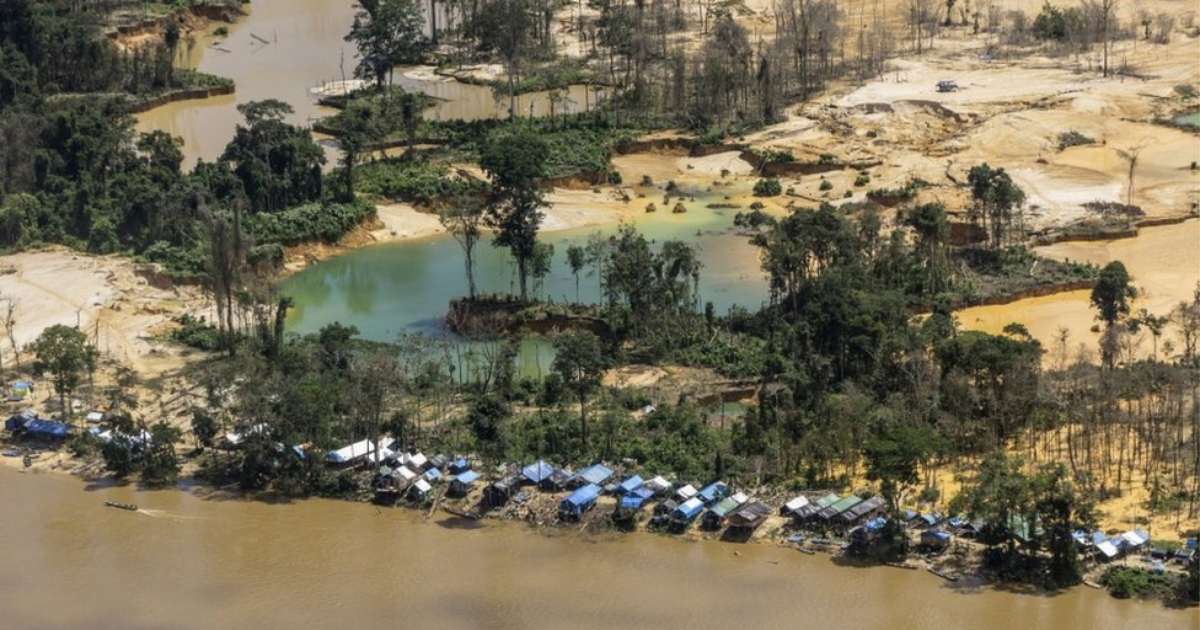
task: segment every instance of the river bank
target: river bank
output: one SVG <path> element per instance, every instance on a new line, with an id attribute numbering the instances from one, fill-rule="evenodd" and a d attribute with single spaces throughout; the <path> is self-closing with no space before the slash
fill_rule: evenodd
<path id="1" fill-rule="evenodd" d="M 143 625 L 183 627 L 303 625 L 335 613 L 339 622 L 364 627 L 392 627 L 396 619 L 448 628 L 662 627 L 666 620 L 692 627 L 793 627 L 799 618 L 814 625 L 871 628 L 993 627 L 1193 628 L 1197 613 L 1113 599 L 1094 589 L 1078 588 L 1051 596 L 1023 597 L 1016 591 L 947 582 L 927 573 L 884 567 L 867 570 L 773 546 L 690 542 L 644 533 L 621 535 L 578 533 L 534 537 L 515 524 L 486 522 L 472 527 L 452 518 L 315 499 L 280 503 L 249 501 L 195 487 L 156 491 L 78 481 L 55 475 L 23 474 L 0 468 L 0 502 L 27 508 L 0 512 L 0 525 L 7 533 L 0 555 L 13 570 L 0 571 L 0 605 L 13 627 L 50 625 L 63 628 Z M 105 499 L 139 504 L 137 514 L 103 507 Z M 64 588 L 75 594 L 66 605 L 58 595 Z M 427 579 L 434 571 L 448 579 Z"/>

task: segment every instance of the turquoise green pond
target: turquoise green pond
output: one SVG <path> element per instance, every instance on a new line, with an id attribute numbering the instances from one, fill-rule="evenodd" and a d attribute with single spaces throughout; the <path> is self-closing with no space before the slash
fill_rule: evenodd
<path id="1" fill-rule="evenodd" d="M 1177 116 L 1174 120 L 1177 124 L 1200 128 L 1200 110 L 1198 110 L 1193 112 Z"/>
<path id="2" fill-rule="evenodd" d="M 392 341 L 401 333 L 444 334 L 443 318 L 450 300 L 467 293 L 461 248 L 446 235 L 367 247 L 310 266 L 282 282 L 281 290 L 296 301 L 288 319 L 288 330 L 302 334 L 314 332 L 332 321 L 355 326 L 366 339 Z M 640 217 L 634 223 L 647 237 L 656 241 L 683 240 L 697 245 L 703 265 L 700 284 L 700 302 L 712 301 L 719 314 L 734 306 L 758 307 L 767 297 L 767 282 L 760 269 L 757 252 L 746 237 L 732 233 L 732 219 L 737 210 L 705 208 L 701 201 L 690 203 L 688 214 L 655 213 Z M 585 242 L 590 233 L 613 233 L 616 225 L 546 233 L 541 237 L 556 248 L 553 268 L 538 296 L 553 301 L 573 301 L 576 296 L 576 282 L 564 259 L 567 246 Z M 480 292 L 507 292 L 515 290 L 515 269 L 506 250 L 493 247 L 489 240 L 478 245 L 476 276 Z M 594 303 L 601 292 L 596 278 L 585 271 L 580 279 L 579 300 Z"/>

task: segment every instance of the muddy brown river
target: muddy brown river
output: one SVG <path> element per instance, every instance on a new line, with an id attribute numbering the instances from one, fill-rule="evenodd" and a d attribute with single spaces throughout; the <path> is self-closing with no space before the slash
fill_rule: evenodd
<path id="1" fill-rule="evenodd" d="M 131 487 L 94 486 L 61 474 L 27 474 L 0 466 L 0 626 L 7 628 L 395 628 L 400 627 L 475 628 L 925 628 L 944 630 L 959 628 L 1197 628 L 1200 612 L 1172 610 L 1157 604 L 1120 601 L 1085 586 L 1051 596 L 956 586 L 926 573 L 883 567 L 842 567 L 829 557 L 764 545 L 682 541 L 646 533 L 587 538 L 572 531 L 544 536 L 516 523 L 496 523 L 469 530 L 413 511 L 322 500 L 278 504 L 202 497 L 202 490 L 140 492 Z M 139 504 L 137 513 L 102 507 L 105 499 Z"/>

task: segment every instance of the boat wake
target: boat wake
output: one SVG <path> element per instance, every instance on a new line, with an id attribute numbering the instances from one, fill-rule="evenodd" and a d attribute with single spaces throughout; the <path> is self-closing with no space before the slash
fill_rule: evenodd
<path id="1" fill-rule="evenodd" d="M 156 509 L 139 508 L 136 513 L 148 516 L 152 518 L 164 519 L 181 521 L 192 520 L 203 520 L 203 517 L 177 514 L 168 511 Z"/>

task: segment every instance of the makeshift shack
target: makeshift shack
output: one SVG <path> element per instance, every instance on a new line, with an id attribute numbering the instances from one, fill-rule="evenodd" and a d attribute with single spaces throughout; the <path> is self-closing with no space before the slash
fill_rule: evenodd
<path id="1" fill-rule="evenodd" d="M 559 507 L 559 517 L 563 520 L 578 520 L 583 514 L 594 506 L 601 492 L 600 485 L 590 483 L 577 489 L 561 501 Z"/>
<path id="2" fill-rule="evenodd" d="M 428 481 L 423 478 L 417 480 L 412 486 L 409 491 L 409 495 L 411 499 L 419 503 L 425 502 L 427 500 L 431 497 L 432 487 Z"/>
<path id="3" fill-rule="evenodd" d="M 480 476 L 478 472 L 471 470 L 467 470 L 457 475 L 450 482 L 449 490 L 452 495 L 459 496 L 464 496 L 469 493 L 471 489 Z"/>
<path id="4" fill-rule="evenodd" d="M 685 528 L 691 523 L 700 515 L 704 508 L 704 504 L 702 500 L 697 497 L 693 497 L 678 505 L 671 514 L 671 520 L 673 524 L 681 528 Z"/>
<path id="5" fill-rule="evenodd" d="M 661 476 L 655 476 L 646 482 L 645 485 L 655 492 L 655 496 L 660 496 L 665 494 L 671 490 L 671 483 Z"/>
<path id="6" fill-rule="evenodd" d="M 697 495 L 707 506 L 719 501 L 729 495 L 729 489 L 727 484 L 721 481 L 716 481 L 702 488 Z"/>
<path id="7" fill-rule="evenodd" d="M 800 509 L 810 504 L 809 500 L 806 496 L 800 495 L 788 501 L 782 506 L 780 511 L 782 516 L 792 516 Z"/>
<path id="8" fill-rule="evenodd" d="M 758 501 L 754 501 L 749 503 L 740 509 L 734 512 L 727 518 L 728 526 L 731 530 L 738 530 L 744 533 L 751 533 L 763 524 L 771 513 L 771 509 L 763 503 Z"/>
<path id="9" fill-rule="evenodd" d="M 643 478 L 638 475 L 634 475 L 627 478 L 618 485 L 617 490 L 617 494 L 622 496 L 627 495 L 642 487 L 644 484 Z"/>
<path id="10" fill-rule="evenodd" d="M 595 464 L 584 469 L 577 473 L 575 479 L 577 484 L 582 485 L 595 484 L 593 485 L 601 486 L 613 475 L 613 471 L 609 468 L 601 464 Z"/>
<path id="11" fill-rule="evenodd" d="M 523 468 L 522 473 L 522 478 L 530 484 L 539 485 L 544 481 L 549 479 L 554 472 L 554 467 L 542 460 L 538 461 Z"/>
<path id="12" fill-rule="evenodd" d="M 545 491 L 552 492 L 559 492 L 566 488 L 573 476 L 569 470 L 561 469 L 556 469 L 547 477 L 538 484 L 539 488 Z"/>
<path id="13" fill-rule="evenodd" d="M 817 519 L 828 522 L 831 521 L 840 514 L 862 502 L 863 500 L 853 494 L 843 498 L 819 511 L 816 515 Z"/>
<path id="14" fill-rule="evenodd" d="M 748 498 L 745 494 L 738 492 L 719 501 L 705 512 L 702 519 L 701 526 L 706 529 L 713 530 L 718 529 L 724 525 L 727 517 L 747 502 Z"/>
<path id="15" fill-rule="evenodd" d="M 509 501 L 516 491 L 521 481 L 521 477 L 512 475 L 493 482 L 484 489 L 483 500 L 486 507 L 491 508 L 499 507 L 504 505 Z"/>
<path id="16" fill-rule="evenodd" d="M 842 527 L 849 527 L 859 523 L 864 520 L 882 513 L 885 507 L 885 502 L 883 498 L 875 496 L 871 498 L 860 502 L 839 514 L 834 519 L 835 523 Z"/>
<path id="17" fill-rule="evenodd" d="M 690 484 L 688 484 L 676 490 L 674 497 L 677 502 L 683 502 L 693 498 L 697 495 L 697 489 Z"/>
<path id="18" fill-rule="evenodd" d="M 948 547 L 952 539 L 952 534 L 946 531 L 938 529 L 927 529 L 921 532 L 920 539 L 921 546 L 932 551 L 938 551 L 943 550 Z"/>
<path id="19" fill-rule="evenodd" d="M 841 497 L 836 494 L 829 493 L 795 510 L 792 515 L 794 520 L 798 523 L 802 523 L 815 517 L 820 511 L 841 500 Z"/>

